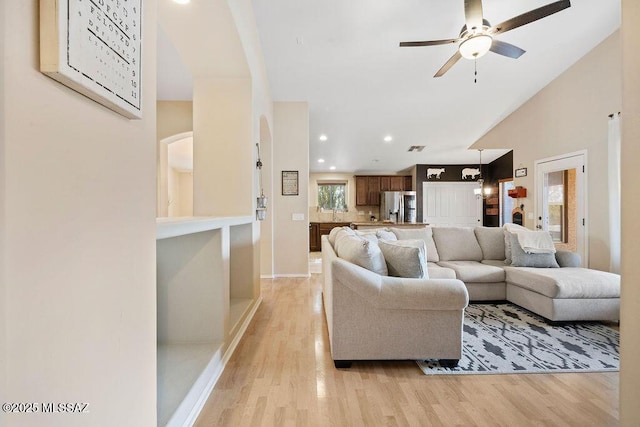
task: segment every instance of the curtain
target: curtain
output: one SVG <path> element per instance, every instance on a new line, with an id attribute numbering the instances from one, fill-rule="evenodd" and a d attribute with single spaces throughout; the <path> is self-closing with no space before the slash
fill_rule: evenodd
<path id="1" fill-rule="evenodd" d="M 620 199 L 621 193 L 620 160 L 621 128 L 619 112 L 610 116 L 608 127 L 608 183 L 609 205 L 609 223 L 610 245 L 610 271 L 614 273 L 620 273 L 620 261 L 621 217 L 620 213 L 621 207 L 621 203 Z"/>

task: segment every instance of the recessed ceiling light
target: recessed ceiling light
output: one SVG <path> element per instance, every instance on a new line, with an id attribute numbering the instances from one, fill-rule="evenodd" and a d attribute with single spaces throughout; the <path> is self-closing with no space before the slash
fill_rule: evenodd
<path id="1" fill-rule="evenodd" d="M 182 4 L 182 5 L 190 3 L 191 0 L 173 0 L 175 3 Z"/>
<path id="2" fill-rule="evenodd" d="M 336 170 L 336 166 L 330 166 L 330 168 L 328 169 L 332 170 Z"/>
<path id="3" fill-rule="evenodd" d="M 320 158 L 319 160 L 318 158 L 318 163 L 323 163 L 326 161 L 324 159 Z"/>
<path id="4" fill-rule="evenodd" d="M 387 142 L 391 142 L 393 140 L 392 136 L 388 135 L 384 137 L 384 141 Z"/>
<path id="5" fill-rule="evenodd" d="M 327 141 L 328 137 L 324 134 L 323 134 L 319 136 L 319 140 L 322 141 Z"/>

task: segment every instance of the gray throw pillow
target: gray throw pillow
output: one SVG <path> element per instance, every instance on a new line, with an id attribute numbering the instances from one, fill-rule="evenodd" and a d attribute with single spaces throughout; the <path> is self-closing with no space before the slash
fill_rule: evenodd
<path id="1" fill-rule="evenodd" d="M 380 240 L 378 244 L 386 262 L 389 276 L 393 276 L 407 278 L 428 278 L 426 255 L 426 246 L 423 240 L 402 240 L 390 241 Z"/>
<path id="2" fill-rule="evenodd" d="M 518 267 L 554 268 L 559 268 L 556 258 L 554 253 L 530 254 L 525 252 L 520 245 L 517 233 L 506 233 L 509 234 L 511 251 L 511 266 Z"/>

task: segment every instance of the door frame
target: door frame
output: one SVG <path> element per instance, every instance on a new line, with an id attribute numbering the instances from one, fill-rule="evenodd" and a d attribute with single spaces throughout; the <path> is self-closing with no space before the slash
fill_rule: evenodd
<path id="1" fill-rule="evenodd" d="M 582 252 L 582 265 L 587 268 L 589 264 L 589 236 L 588 229 L 589 225 L 588 216 L 588 154 L 586 149 L 578 151 L 541 159 L 534 162 L 534 187 L 535 191 L 534 204 L 535 218 L 536 226 L 542 226 L 542 220 L 540 220 L 542 213 L 543 204 L 542 200 L 543 194 L 542 187 L 545 181 L 541 175 L 544 163 L 558 162 L 558 171 L 576 167 L 579 163 L 578 160 L 582 159 L 583 174 L 576 174 L 576 206 L 578 223 L 576 228 L 577 232 L 577 239 L 579 243 L 582 236 L 583 247 Z M 579 224 L 582 217 L 583 225 Z"/>

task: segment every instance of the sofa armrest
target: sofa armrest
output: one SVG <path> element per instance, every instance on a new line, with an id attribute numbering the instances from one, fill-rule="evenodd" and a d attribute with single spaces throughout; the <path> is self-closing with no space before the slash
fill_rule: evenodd
<path id="1" fill-rule="evenodd" d="M 414 279 L 383 276 L 338 258 L 332 262 L 333 287 L 340 284 L 348 288 L 373 307 L 383 309 L 422 310 L 462 310 L 468 305 L 468 293 L 466 287 L 462 281 L 455 279 Z"/>
<path id="2" fill-rule="evenodd" d="M 581 257 L 579 253 L 569 251 L 559 250 L 555 254 L 556 260 L 560 267 L 581 267 Z"/>

